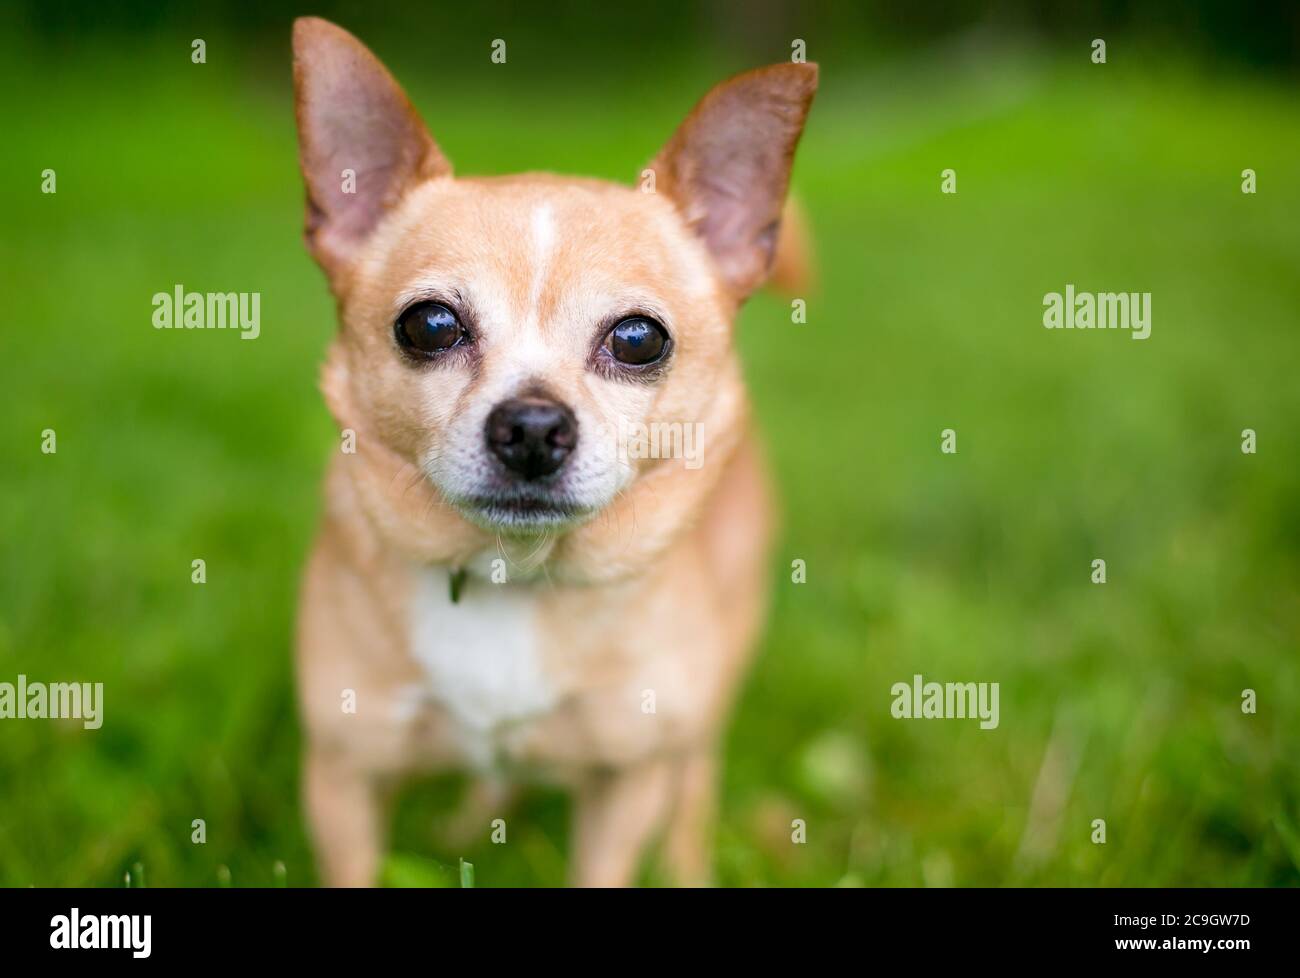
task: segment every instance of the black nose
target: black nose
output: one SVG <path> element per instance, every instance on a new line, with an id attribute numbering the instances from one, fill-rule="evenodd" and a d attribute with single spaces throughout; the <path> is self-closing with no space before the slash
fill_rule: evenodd
<path id="1" fill-rule="evenodd" d="M 494 408 L 487 421 L 486 436 L 490 449 L 508 469 L 527 480 L 538 479 L 556 472 L 576 446 L 577 424 L 572 412 L 565 406 L 549 399 L 537 397 L 523 397 L 504 401 Z"/>

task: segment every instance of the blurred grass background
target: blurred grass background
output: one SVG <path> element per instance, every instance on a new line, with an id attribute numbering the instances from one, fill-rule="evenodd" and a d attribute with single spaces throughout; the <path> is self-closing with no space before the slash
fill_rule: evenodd
<path id="1" fill-rule="evenodd" d="M 278 859 L 292 884 L 315 882 L 297 796 L 298 748 L 290 653 L 296 582 L 318 510 L 319 474 L 337 440 L 314 384 L 335 319 L 322 277 L 304 254 L 287 48 L 290 13 L 326 13 L 358 33 L 391 65 L 462 174 L 547 169 L 630 181 L 704 90 L 735 70 L 788 57 L 792 37 L 803 37 L 824 75 L 794 178 L 814 225 L 823 282 L 797 327 L 784 300 L 761 295 L 742 313 L 738 335 L 785 501 L 772 622 L 729 738 L 716 876 L 723 885 L 1295 885 L 1300 882 L 1300 382 L 1300 104 L 1295 95 L 1295 22 L 1231 31 L 1230 5 L 1189 4 L 1171 25 L 1145 5 L 1105 4 L 1046 17 L 1017 5 L 904 15 L 875 4 L 827 8 L 806 23 L 779 2 L 743 16 L 727 3 L 584 18 L 567 4 L 546 20 L 505 7 L 378 14 L 357 3 L 237 11 L 233 5 L 11 8 L 0 47 L 6 146 L 0 157 L 0 273 L 5 306 L 0 357 L 0 680 L 103 681 L 103 729 L 53 722 L 0 722 L 0 885 L 115 885 L 139 862 L 151 885 L 215 885 L 224 865 L 236 885 L 269 885 Z M 509 817 L 511 844 L 447 851 L 434 831 L 459 787 L 449 778 L 411 787 L 398 806 L 388 884 L 455 885 L 462 856 L 482 886 L 563 882 L 566 803 L 541 791 Z M 1153 292 L 1152 337 L 1043 330 L 1041 296 L 1070 282 L 1081 290 Z M 179 283 L 194 291 L 261 291 L 262 336 L 153 330 L 150 297 Z M 889 686 L 920 672 L 929 680 L 1000 682 L 1001 726 L 893 720 Z M 1090 40 L 1108 39 L 1108 64 L 1090 64 Z M 941 429 L 958 431 L 958 455 L 939 453 Z M 790 844 L 790 819 L 807 820 L 807 845 Z M 190 560 L 207 560 L 208 584 L 190 584 Z M 1108 560 L 1108 584 L 1089 583 L 1093 558 Z M 488 62 L 494 37 L 508 40 L 507 64 Z M 939 194 L 941 170 L 957 171 L 958 194 Z M 1239 192 L 1245 167 L 1258 171 L 1258 195 Z M 1258 430 L 1258 455 L 1240 453 L 1245 427 Z M 1258 691 L 1258 714 L 1242 715 L 1242 689 Z M 207 64 L 190 63 L 193 37 L 207 40 Z M 807 561 L 807 584 L 789 583 L 792 559 Z M 58 454 L 40 454 L 44 428 L 57 430 Z M 44 168 L 57 171 L 57 195 L 39 192 Z M 190 843 L 194 818 L 207 820 L 207 844 Z M 1094 818 L 1107 820 L 1107 844 L 1090 843 Z"/>

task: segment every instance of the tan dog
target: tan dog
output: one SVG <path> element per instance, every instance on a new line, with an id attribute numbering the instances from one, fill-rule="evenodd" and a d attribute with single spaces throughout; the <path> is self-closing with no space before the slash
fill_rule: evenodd
<path id="1" fill-rule="evenodd" d="M 738 306 L 770 273 L 793 154 L 818 80 L 814 64 L 781 64 L 739 76 L 710 91 L 674 135 L 637 188 L 537 174 L 491 179 L 453 179 L 450 166 L 391 75 L 357 39 L 329 22 L 307 17 L 294 25 L 296 104 L 308 205 L 306 242 L 330 280 L 342 323 L 323 370 L 323 393 L 353 452 L 341 452 L 328 473 L 326 513 L 303 584 L 298 653 L 301 702 L 307 730 L 305 802 L 325 883 L 370 885 L 382 857 L 387 790 L 411 772 L 456 769 L 477 774 L 481 837 L 487 838 L 500 784 L 537 778 L 570 786 L 576 796 L 570 877 L 579 885 L 629 885 L 648 843 L 663 832 L 665 868 L 680 883 L 706 882 L 720 731 L 763 616 L 771 519 L 730 329 Z"/>

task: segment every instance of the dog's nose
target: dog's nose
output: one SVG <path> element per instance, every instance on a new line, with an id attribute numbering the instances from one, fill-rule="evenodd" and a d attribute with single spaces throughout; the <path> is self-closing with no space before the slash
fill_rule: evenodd
<path id="1" fill-rule="evenodd" d="M 558 470 L 577 445 L 577 423 L 571 411 L 560 403 L 542 397 L 521 397 L 502 402 L 493 409 L 487 421 L 486 437 L 490 449 L 508 469 L 527 480 L 535 480 L 552 474 Z"/>

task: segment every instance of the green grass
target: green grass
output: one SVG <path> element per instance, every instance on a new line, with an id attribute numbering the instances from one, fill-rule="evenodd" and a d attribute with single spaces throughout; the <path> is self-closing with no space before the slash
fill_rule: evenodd
<path id="1" fill-rule="evenodd" d="M 772 574 L 775 614 L 730 734 L 716 875 L 726 885 L 1294 885 L 1300 882 L 1300 382 L 1300 225 L 1300 105 L 1280 83 L 1206 75 L 1158 56 L 1104 66 L 997 49 L 943 70 L 909 54 L 865 71 L 849 60 L 828 63 L 795 180 L 815 228 L 823 279 L 803 326 L 790 325 L 786 301 L 761 295 L 742 313 L 738 335 L 783 494 L 784 533 Z M 98 732 L 53 722 L 0 721 L 0 885 L 119 885 L 142 866 L 149 885 L 293 885 L 315 881 L 297 797 L 298 742 L 290 653 L 296 582 L 318 510 L 318 479 L 335 437 L 314 385 L 334 316 L 322 278 L 300 247 L 301 203 L 285 65 L 227 59 L 211 39 L 207 66 L 189 64 L 188 43 L 59 59 L 56 70 L 21 54 L 0 59 L 8 122 L 0 175 L 4 411 L 0 418 L 0 678 L 104 681 L 106 722 Z M 414 97 L 461 173 L 544 168 L 630 180 L 699 93 L 732 67 L 694 61 L 656 81 L 555 90 L 523 70 L 432 75 L 398 56 Z M 412 786 L 397 809 L 388 884 L 460 886 L 464 859 L 477 886 L 563 881 L 566 802 L 539 792 L 510 818 L 510 844 L 446 851 L 433 831 L 458 787 L 445 780 Z M 1082 289 L 1153 292 L 1152 338 L 1043 330 L 1041 296 L 1070 282 Z M 172 287 L 262 292 L 262 337 L 152 330 L 150 296 Z M 932 679 L 1000 682 L 1001 726 L 893 720 L 889 686 L 918 672 Z M 1242 168 L 1258 170 L 1259 194 L 1239 193 Z M 959 194 L 939 194 L 939 172 L 956 169 Z M 958 454 L 939 453 L 941 429 L 958 431 Z M 1258 455 L 1239 452 L 1244 427 L 1258 430 Z M 1108 584 L 1089 583 L 1093 558 L 1108 560 Z M 43 168 L 57 170 L 58 194 L 38 192 Z M 790 844 L 791 819 L 807 820 L 807 844 Z M 1241 714 L 1242 689 L 1258 691 L 1258 714 Z M 44 428 L 57 430 L 58 454 L 40 454 Z M 194 558 L 207 560 L 207 584 L 189 583 Z M 789 582 L 794 558 L 808 562 L 807 584 Z M 1094 818 L 1107 820 L 1107 844 L 1089 842 Z M 194 818 L 206 820 L 207 844 L 190 842 Z"/>

